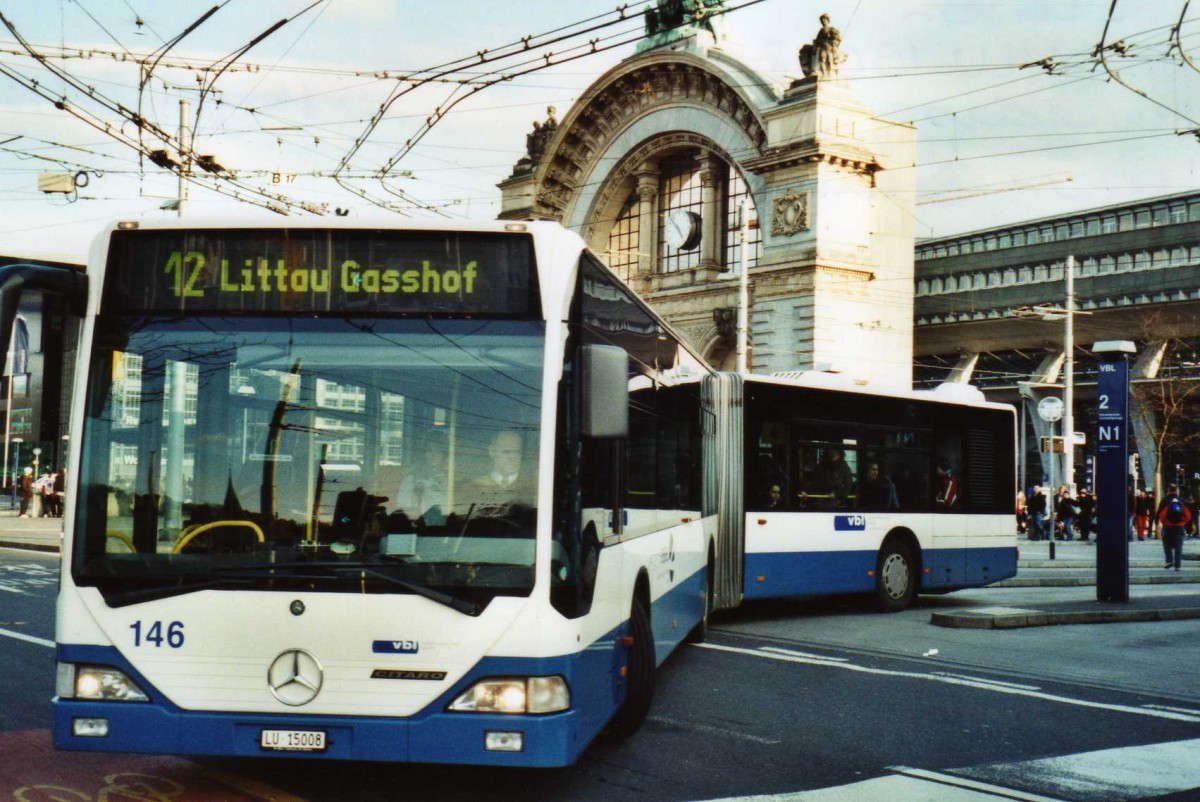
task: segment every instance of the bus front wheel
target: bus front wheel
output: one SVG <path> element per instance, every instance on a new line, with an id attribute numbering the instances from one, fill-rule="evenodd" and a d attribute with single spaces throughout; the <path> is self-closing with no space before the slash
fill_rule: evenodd
<path id="1" fill-rule="evenodd" d="M 638 730 L 648 714 L 653 697 L 656 665 L 654 644 L 649 615 L 641 601 L 636 599 L 632 602 L 629 632 L 632 642 L 628 647 L 627 660 L 626 692 L 624 701 L 604 731 L 610 740 L 622 740 L 632 735 Z"/>
<path id="2" fill-rule="evenodd" d="M 916 562 L 911 548 L 901 540 L 889 540 L 882 548 L 878 557 L 875 586 L 875 595 L 878 606 L 884 612 L 897 612 L 910 606 L 915 597 L 918 577 Z"/>

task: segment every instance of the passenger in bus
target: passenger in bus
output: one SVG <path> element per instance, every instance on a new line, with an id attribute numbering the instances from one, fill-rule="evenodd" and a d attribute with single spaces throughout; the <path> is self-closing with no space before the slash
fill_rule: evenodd
<path id="1" fill-rule="evenodd" d="M 939 508 L 951 508 L 956 506 L 958 501 L 958 482 L 950 465 L 945 462 L 939 462 L 936 467 L 935 478 L 936 493 L 935 498 L 935 505 Z"/>
<path id="2" fill-rule="evenodd" d="M 486 508 L 509 506 L 515 504 L 532 506 L 535 500 L 536 488 L 532 479 L 524 469 L 523 460 L 524 438 L 521 432 L 514 429 L 504 429 L 494 435 L 487 451 L 492 465 L 488 473 L 475 479 L 470 486 L 471 497 L 467 500 L 476 504 L 476 515 Z"/>
<path id="3" fill-rule="evenodd" d="M 844 458 L 844 451 L 839 448 L 829 448 L 824 453 L 816 468 L 814 478 L 814 495 L 819 494 L 829 495 L 835 499 L 844 499 L 849 495 L 853 485 L 853 476 L 849 467 Z"/>
<path id="4" fill-rule="evenodd" d="M 860 507 L 865 510 L 878 511 L 895 510 L 900 508 L 896 488 L 891 479 L 881 473 L 878 463 L 871 462 L 866 465 L 864 474 L 859 483 L 859 494 L 858 498 Z"/>
<path id="5" fill-rule="evenodd" d="M 448 449 L 443 437 L 429 437 L 426 441 L 419 464 L 404 477 L 397 493 L 397 507 L 413 521 L 421 519 L 428 525 L 441 525 L 449 511 L 448 505 L 447 462 Z"/>
<path id="6" fill-rule="evenodd" d="M 770 453 L 760 453 L 757 459 L 753 483 L 754 491 L 752 503 L 763 509 L 782 509 L 784 505 L 782 501 L 787 483 L 785 473 L 779 469 L 775 459 Z M 772 491 L 779 490 L 779 497 L 772 502 Z"/>

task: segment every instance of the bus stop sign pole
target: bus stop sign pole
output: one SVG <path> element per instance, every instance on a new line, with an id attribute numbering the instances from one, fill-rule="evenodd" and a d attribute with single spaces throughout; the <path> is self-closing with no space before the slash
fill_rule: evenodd
<path id="1" fill-rule="evenodd" d="M 1129 602 L 1128 495 L 1127 483 L 1128 443 L 1129 356 L 1137 352 L 1134 344 L 1127 341 L 1104 341 L 1093 344 L 1093 352 L 1099 357 L 1097 391 L 1096 480 L 1098 525 L 1097 529 L 1096 582 L 1098 600 L 1108 602 Z"/>

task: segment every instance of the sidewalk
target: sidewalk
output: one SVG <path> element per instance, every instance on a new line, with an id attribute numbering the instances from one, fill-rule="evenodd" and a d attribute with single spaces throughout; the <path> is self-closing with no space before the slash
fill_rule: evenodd
<path id="1" fill-rule="evenodd" d="M 63 519 L 46 517 L 38 518 L 18 518 L 16 510 L 8 509 L 0 509 L 0 547 L 4 547 L 56 553 L 61 552 Z"/>
<path id="2" fill-rule="evenodd" d="M 1001 606 L 969 608 L 932 614 L 930 624 L 944 627 L 1002 629 L 1055 625 L 1146 622 L 1200 619 L 1200 539 L 1185 539 L 1182 571 L 1166 570 L 1161 539 L 1129 542 L 1129 586 L 1174 585 L 1179 587 L 1179 593 L 1147 595 L 1131 591 L 1128 602 L 1101 602 L 1096 599 L 1096 544 L 1077 541 L 1030 541 L 1022 537 L 1019 541 L 1020 556 L 1017 577 L 989 586 L 993 588 L 1079 588 L 1070 600 L 1057 599 L 1014 607 Z"/>

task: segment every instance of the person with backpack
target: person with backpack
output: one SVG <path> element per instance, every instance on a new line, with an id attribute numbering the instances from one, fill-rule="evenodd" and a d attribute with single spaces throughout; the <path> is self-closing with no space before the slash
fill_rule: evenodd
<path id="1" fill-rule="evenodd" d="M 1191 512 L 1178 494 L 1178 485 L 1170 484 L 1155 517 L 1159 524 L 1166 560 L 1165 569 L 1181 570 L 1183 543 L 1185 528 L 1191 519 Z"/>

